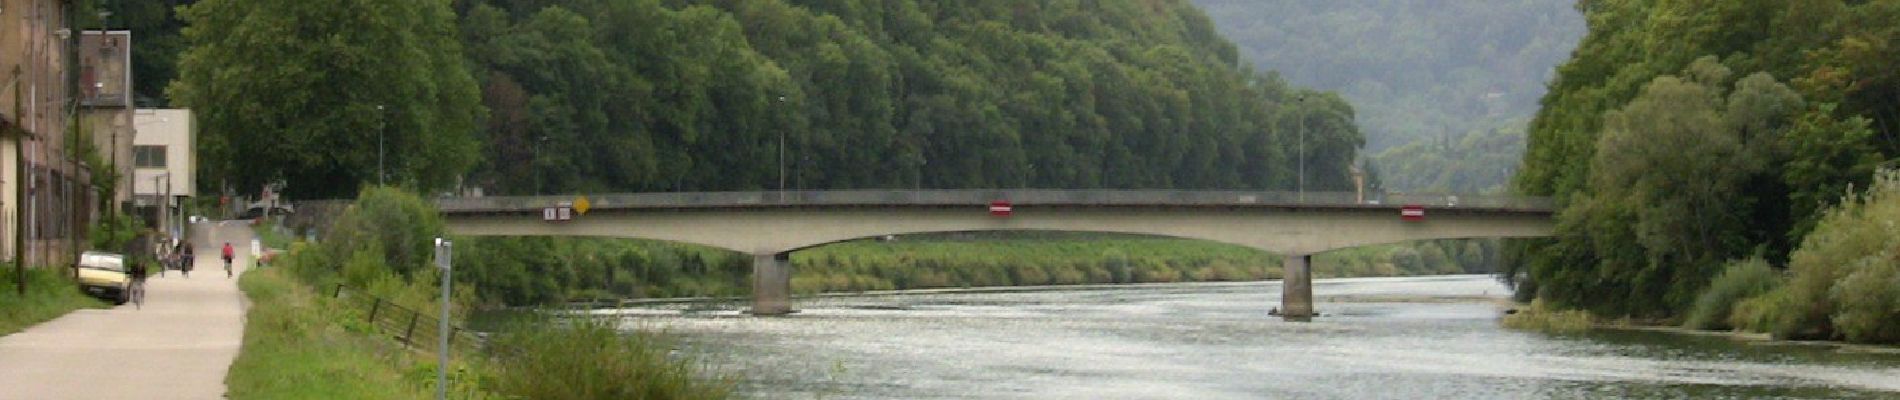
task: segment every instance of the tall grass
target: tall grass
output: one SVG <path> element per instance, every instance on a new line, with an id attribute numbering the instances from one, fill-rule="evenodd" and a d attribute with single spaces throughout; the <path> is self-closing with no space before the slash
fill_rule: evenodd
<path id="1" fill-rule="evenodd" d="M 564 321 L 541 321 L 501 336 L 491 344 L 498 361 L 491 373 L 490 388 L 503 395 L 531 399 L 723 399 L 729 397 L 732 385 L 730 380 L 713 376 L 699 361 L 676 357 L 671 343 L 658 334 L 645 332 L 621 332 L 610 320 L 584 318 Z"/>
<path id="2" fill-rule="evenodd" d="M 433 374 L 421 375 L 410 371 L 431 364 L 387 338 L 346 329 L 347 313 L 306 286 L 293 281 L 283 269 L 263 269 L 244 274 L 238 283 L 253 304 L 246 316 L 243 346 L 227 375 L 228 397 L 234 399 L 425 399 L 434 397 Z M 463 398 L 471 396 L 472 389 L 465 387 L 456 390 Z"/>
<path id="3" fill-rule="evenodd" d="M 1591 328 L 1594 323 L 1594 319 L 1588 312 L 1580 310 L 1561 310 L 1547 305 L 1540 299 L 1533 301 L 1530 307 L 1522 309 L 1515 313 L 1504 317 L 1501 322 L 1506 328 L 1562 334 L 1572 334 L 1584 332 Z"/>
<path id="4" fill-rule="evenodd" d="M 25 274 L 27 291 L 23 297 L 16 289 L 17 274 L 14 266 L 0 263 L 0 336 L 17 332 L 42 322 L 56 318 L 76 309 L 89 308 L 111 308 L 110 303 L 87 296 L 80 292 L 76 283 L 65 273 L 69 270 L 58 268 L 27 268 Z"/>

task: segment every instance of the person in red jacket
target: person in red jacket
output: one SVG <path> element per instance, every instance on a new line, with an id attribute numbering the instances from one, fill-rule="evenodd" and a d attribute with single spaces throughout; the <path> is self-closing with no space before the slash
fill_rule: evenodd
<path id="1" fill-rule="evenodd" d="M 227 278 L 232 277 L 232 264 L 234 257 L 234 249 L 228 241 L 223 244 L 221 256 L 224 263 L 224 267 L 227 273 Z"/>

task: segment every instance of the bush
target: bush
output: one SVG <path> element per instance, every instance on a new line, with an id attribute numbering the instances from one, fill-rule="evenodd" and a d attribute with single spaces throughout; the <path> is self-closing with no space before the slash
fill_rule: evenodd
<path id="1" fill-rule="evenodd" d="M 360 251 L 375 250 L 379 259 L 385 260 L 387 267 L 407 277 L 424 268 L 432 257 L 433 238 L 444 236 L 445 228 L 439 212 L 417 195 L 388 187 L 368 187 L 361 191 L 356 201 L 341 214 L 323 239 L 323 247 L 330 260 L 350 260 Z"/>
<path id="2" fill-rule="evenodd" d="M 694 359 L 676 359 L 671 353 L 673 346 L 655 333 L 623 333 L 609 320 L 579 319 L 560 323 L 545 321 L 524 325 L 521 329 L 500 336 L 493 345 L 501 363 L 491 379 L 493 389 L 504 395 L 530 399 L 723 399 L 729 396 L 732 385 L 730 379 L 718 378 L 703 381 L 698 378 L 705 370 Z"/>
<path id="3" fill-rule="evenodd" d="M 126 244 L 137 238 L 138 234 L 145 229 L 142 221 L 138 218 L 132 216 L 120 214 L 121 215 L 107 215 L 89 227 L 88 237 L 91 248 L 117 252 L 122 252 Z"/>
<path id="4" fill-rule="evenodd" d="M 1685 327 L 1693 329 L 1716 330 L 1729 329 L 1734 326 L 1729 323 L 1736 304 L 1746 299 L 1757 296 L 1772 290 L 1780 284 L 1781 280 L 1780 274 L 1773 270 L 1765 260 L 1760 258 L 1731 261 L 1696 300 L 1684 323 Z"/>
<path id="5" fill-rule="evenodd" d="M 1844 339 L 1859 342 L 1900 342 L 1900 286 L 1896 281 L 1894 248 L 1900 245 L 1900 226 L 1893 222 L 1900 219 L 1900 172 L 1889 170 L 1879 173 L 1871 190 L 1863 195 L 1852 196 L 1825 214 L 1790 257 L 1789 267 L 1792 277 L 1780 288 L 1743 303 L 1733 320 L 1744 329 L 1769 333 L 1781 339 Z"/>
<path id="6" fill-rule="evenodd" d="M 1891 252 L 1883 252 L 1874 257 L 1863 258 L 1844 279 L 1833 287 L 1828 297 L 1839 306 L 1831 320 L 1842 336 L 1849 341 L 1872 343 L 1887 343 L 1900 342 L 1900 264 Z"/>

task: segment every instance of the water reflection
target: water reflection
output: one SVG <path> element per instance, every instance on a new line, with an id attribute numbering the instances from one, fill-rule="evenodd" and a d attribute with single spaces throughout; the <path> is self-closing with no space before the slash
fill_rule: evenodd
<path id="1" fill-rule="evenodd" d="M 1318 309 L 1327 316 L 1310 323 L 1288 323 L 1266 314 L 1279 301 L 1278 283 L 1195 284 L 968 293 L 897 294 L 801 300 L 799 314 L 781 318 L 750 318 L 726 303 L 651 305 L 623 311 L 628 329 L 662 329 L 679 335 L 697 353 L 741 379 L 741 393 L 757 398 L 893 399 L 974 398 L 1036 399 L 1481 398 L 1658 398 L 1679 397 L 1900 398 L 1900 354 L 1842 351 L 1830 346 L 1766 344 L 1724 338 L 1645 332 L 1601 332 L 1563 338 L 1500 329 L 1495 321 L 1505 288 L 1484 276 L 1333 280 L 1317 282 Z"/>

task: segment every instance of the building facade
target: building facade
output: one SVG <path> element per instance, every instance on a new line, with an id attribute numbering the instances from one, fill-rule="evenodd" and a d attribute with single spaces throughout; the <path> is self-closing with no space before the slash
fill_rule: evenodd
<path id="1" fill-rule="evenodd" d="M 143 216 L 162 232 L 182 234 L 182 206 L 185 200 L 195 195 L 195 136 L 191 110 L 175 109 L 140 109 L 134 113 L 132 158 L 133 172 L 131 184 L 134 204 Z"/>
<path id="2" fill-rule="evenodd" d="M 97 203 L 89 184 L 91 177 L 74 151 L 77 138 L 69 129 L 77 119 L 77 102 L 72 93 L 77 34 L 72 27 L 70 0 L 0 0 L 0 251 L 8 261 L 20 261 L 36 267 L 69 264 L 85 245 L 85 229 L 97 216 Z"/>
<path id="3" fill-rule="evenodd" d="M 78 134 L 88 136 L 94 148 L 103 159 L 104 165 L 95 166 L 95 170 L 111 168 L 117 178 L 113 183 L 111 206 L 121 210 L 131 209 L 133 171 L 132 148 L 135 141 L 134 108 L 132 88 L 134 78 L 131 73 L 130 54 L 132 35 L 131 31 L 85 31 L 80 38 L 78 52 L 78 87 L 79 117 Z"/>

